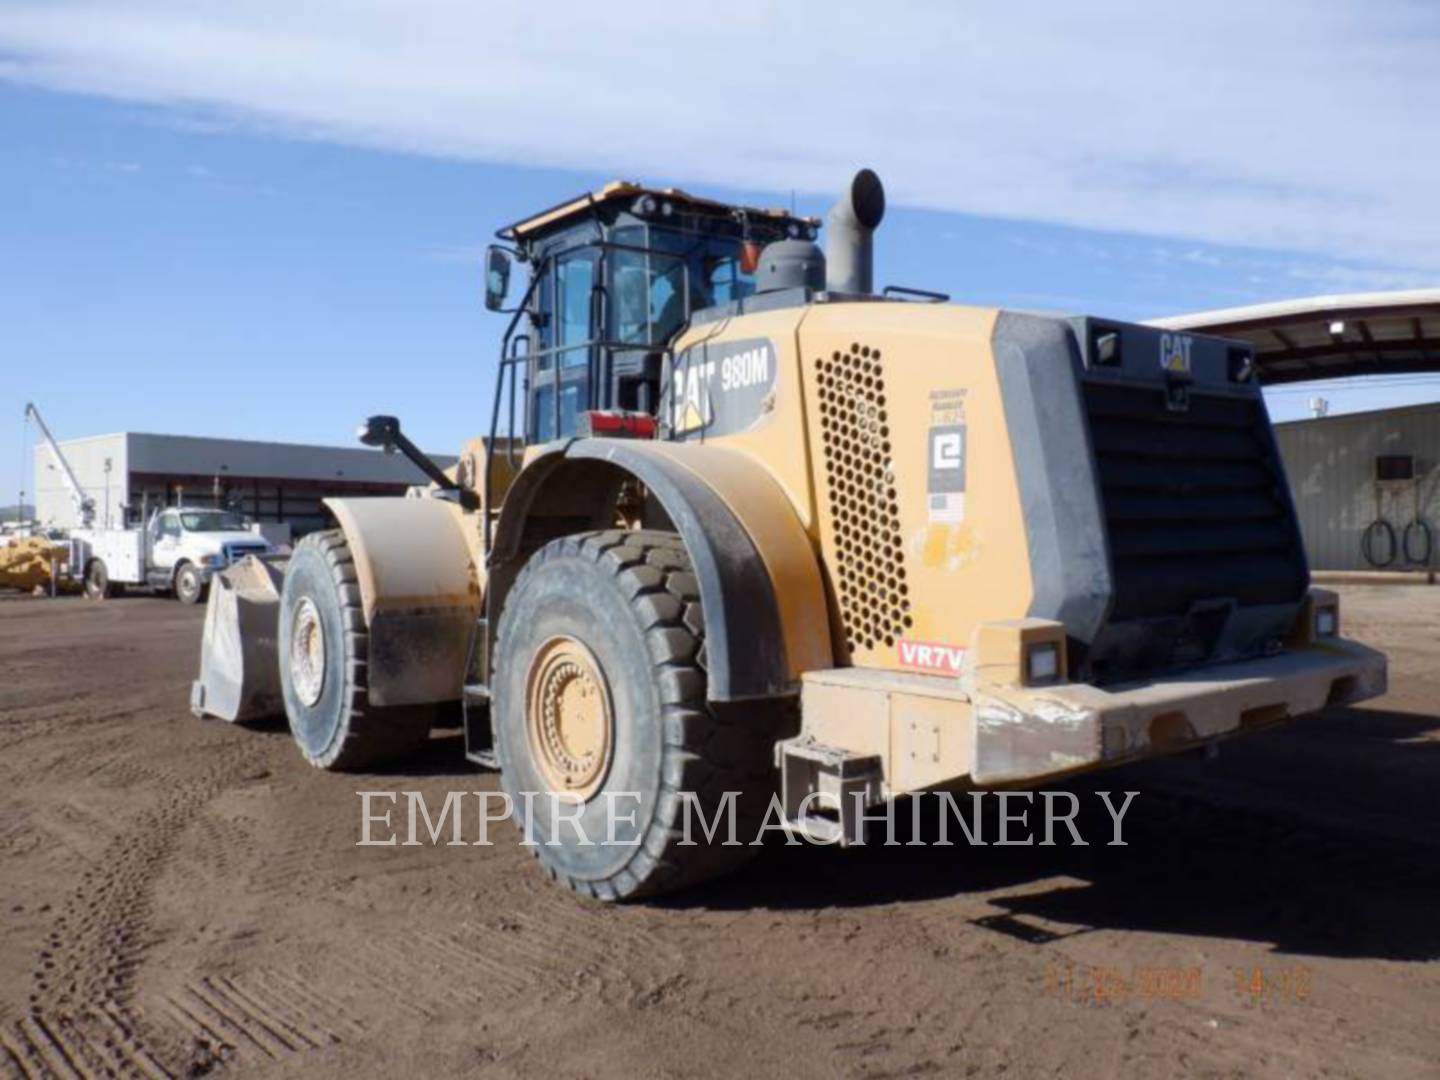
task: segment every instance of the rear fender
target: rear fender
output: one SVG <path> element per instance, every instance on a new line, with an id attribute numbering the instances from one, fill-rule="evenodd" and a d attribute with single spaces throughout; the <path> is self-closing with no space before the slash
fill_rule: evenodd
<path id="1" fill-rule="evenodd" d="M 763 466 L 734 449 L 687 444 L 582 438 L 547 450 L 523 469 L 509 493 L 495 533 L 487 606 L 492 627 L 524 559 L 547 539 L 614 524 L 614 496 L 626 478 L 638 479 L 662 508 L 685 543 L 696 573 L 705 615 L 710 699 L 733 701 L 795 694 L 802 672 L 833 665 L 827 603 L 815 551 L 784 491 Z"/>
<path id="2" fill-rule="evenodd" d="M 475 519 L 453 503 L 439 498 L 334 498 L 324 500 L 343 530 L 355 563 L 365 621 L 369 629 L 369 699 L 374 705 L 387 707 L 458 700 L 462 692 L 471 633 L 481 609 L 482 585 L 475 545 Z"/>

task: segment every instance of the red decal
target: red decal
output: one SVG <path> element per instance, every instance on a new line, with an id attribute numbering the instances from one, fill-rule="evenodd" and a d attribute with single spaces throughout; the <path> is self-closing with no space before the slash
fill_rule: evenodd
<path id="1" fill-rule="evenodd" d="M 960 647 L 942 644 L 912 641 L 901 639 L 897 644 L 899 662 L 903 666 L 920 670 L 956 675 L 960 673 L 966 650 Z"/>

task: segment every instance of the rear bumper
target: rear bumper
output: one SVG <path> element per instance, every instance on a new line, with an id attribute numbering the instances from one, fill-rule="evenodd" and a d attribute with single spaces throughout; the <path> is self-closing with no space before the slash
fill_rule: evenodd
<path id="1" fill-rule="evenodd" d="M 1167 678 L 1103 688 L 1077 683 L 1034 689 L 969 677 L 953 678 L 871 669 L 841 668 L 806 673 L 802 682 L 800 734 L 775 746 L 786 818 L 818 834 L 852 842 L 860 833 L 857 807 L 907 793 L 946 788 L 1029 787 L 1076 772 L 1175 751 L 1385 693 L 1387 672 L 1385 656 L 1362 645 L 1336 638 L 1271 657 L 1205 668 Z M 811 802 L 818 797 L 839 816 L 818 814 Z"/>
<path id="2" fill-rule="evenodd" d="M 1214 666 L 1158 680 L 1105 688 L 1078 684 L 1042 689 L 991 688 L 979 690 L 974 696 L 975 746 L 970 778 L 979 785 L 1013 784 L 1177 750 L 1313 713 L 1326 707 L 1351 704 L 1384 694 L 1388 682 L 1385 656 L 1359 643 L 1335 639 L 1267 658 Z"/>

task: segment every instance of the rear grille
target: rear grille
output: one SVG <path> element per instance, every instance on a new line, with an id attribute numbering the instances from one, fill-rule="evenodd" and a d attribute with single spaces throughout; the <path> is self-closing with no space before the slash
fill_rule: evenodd
<path id="1" fill-rule="evenodd" d="M 1305 562 L 1283 472 L 1260 398 L 1192 395 L 1187 412 L 1168 411 L 1161 388 L 1086 380 L 1084 390 L 1110 547 L 1114 592 L 1111 622 L 1185 615 L 1199 603 L 1232 601 L 1238 607 L 1291 603 L 1302 595 L 1308 581 Z"/>

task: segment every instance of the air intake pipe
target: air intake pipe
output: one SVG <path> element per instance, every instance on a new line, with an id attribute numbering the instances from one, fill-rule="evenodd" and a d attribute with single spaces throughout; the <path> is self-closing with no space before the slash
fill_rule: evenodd
<path id="1" fill-rule="evenodd" d="M 859 171 L 852 180 L 847 191 L 828 212 L 826 223 L 826 289 L 833 293 L 868 294 L 873 292 L 873 234 L 883 219 L 885 208 L 884 188 L 877 173 L 867 168 Z"/>

